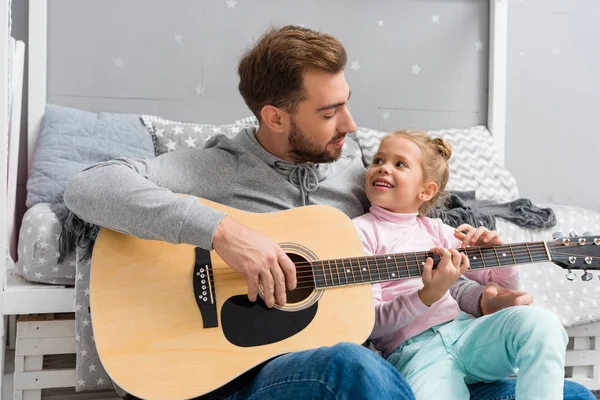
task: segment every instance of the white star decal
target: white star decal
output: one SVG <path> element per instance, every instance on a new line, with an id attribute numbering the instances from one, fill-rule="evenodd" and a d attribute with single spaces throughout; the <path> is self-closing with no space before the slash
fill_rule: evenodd
<path id="1" fill-rule="evenodd" d="M 86 288 L 84 293 L 85 293 L 86 296 L 89 296 L 90 294 L 90 289 L 88 288 Z"/>
<path id="2" fill-rule="evenodd" d="M 355 71 L 359 71 L 357 70 L 361 68 L 361 67 L 359 62 L 357 61 L 353 61 L 351 64 L 350 68 L 354 70 Z"/>
<path id="3" fill-rule="evenodd" d="M 53 267 L 52 270 L 52 272 L 56 272 L 55 273 L 61 270 L 60 269 L 60 268 L 56 266 L 57 267 Z"/>
<path id="4" fill-rule="evenodd" d="M 164 137 L 163 131 L 164 133 L 164 128 L 159 129 L 155 130 L 155 135 L 158 137 L 162 137 L 160 138 Z"/>
<path id="5" fill-rule="evenodd" d="M 77 273 L 76 276 L 76 281 L 81 280 L 83 280 L 83 274 L 81 273 Z"/>
<path id="6" fill-rule="evenodd" d="M 46 249 L 48 247 L 48 243 L 44 241 L 41 241 L 39 244 L 42 249 Z"/>
<path id="7" fill-rule="evenodd" d="M 432 22 L 435 23 L 439 23 L 440 19 L 441 18 L 437 15 L 433 15 L 431 18 Z"/>
<path id="8" fill-rule="evenodd" d="M 237 126 L 232 126 L 234 127 L 230 127 L 232 128 L 230 129 L 233 134 L 235 134 L 239 132 L 242 128 Z"/>
<path id="9" fill-rule="evenodd" d="M 118 67 L 122 67 L 124 63 L 124 60 L 120 57 L 115 57 L 114 56 L 113 61 L 114 66 Z"/>
<path id="10" fill-rule="evenodd" d="M 194 126 L 193 129 L 194 132 L 197 133 L 202 133 L 202 129 L 203 131 L 202 127 L 198 126 Z"/>
<path id="11" fill-rule="evenodd" d="M 76 304 L 76 311 L 81 311 L 82 307 L 80 304 Z"/>
<path id="12" fill-rule="evenodd" d="M 193 139 L 191 136 L 186 140 L 185 141 L 188 146 L 188 148 L 195 147 L 195 143 L 197 139 Z"/>
<path id="13" fill-rule="evenodd" d="M 86 351 L 88 350 L 83 349 L 85 350 L 83 350 L 80 352 L 81 356 L 82 357 L 86 357 L 88 352 Z"/>
<path id="14" fill-rule="evenodd" d="M 76 261 L 74 260 L 69 262 L 69 266 L 74 267 L 76 266 Z"/>
<path id="15" fill-rule="evenodd" d="M 474 45 L 476 50 L 479 51 L 481 51 L 483 48 L 483 44 L 481 40 L 477 40 Z"/>
<path id="16" fill-rule="evenodd" d="M 228 0 L 226 1 L 227 5 L 227 8 L 235 8 L 235 7 L 237 3 L 237 1 L 235 0 Z"/>
<path id="17" fill-rule="evenodd" d="M 213 127 L 211 128 L 210 128 L 213 133 L 213 134 L 222 133 L 221 128 L 219 127 Z"/>
<path id="18" fill-rule="evenodd" d="M 47 232 L 47 229 L 49 229 L 45 226 L 41 226 L 39 229 L 39 233 L 46 232 Z"/>
<path id="19" fill-rule="evenodd" d="M 174 151 L 176 148 L 176 142 L 173 142 L 172 140 L 168 140 L 170 141 L 166 144 L 168 151 Z"/>
<path id="20" fill-rule="evenodd" d="M 38 260 L 38 263 L 42 265 L 46 263 L 46 259 L 44 257 L 40 257 Z"/>
<path id="21" fill-rule="evenodd" d="M 386 113 L 385 111 L 382 115 L 382 118 L 386 120 L 389 119 L 390 115 L 390 113 L 386 111 Z"/>
<path id="22" fill-rule="evenodd" d="M 196 93 L 199 97 L 199 95 L 204 95 L 205 93 L 205 88 L 200 85 L 198 85 L 195 89 Z"/>
<path id="23" fill-rule="evenodd" d="M 90 364 L 88 368 L 89 368 L 89 372 L 96 371 L 96 367 L 95 364 Z"/>
<path id="24" fill-rule="evenodd" d="M 180 43 L 182 42 L 183 38 L 183 36 L 179 33 L 174 36 L 175 40 L 176 41 Z"/>
<path id="25" fill-rule="evenodd" d="M 173 128 L 173 133 L 176 135 L 182 134 L 183 132 L 183 127 L 179 126 L 175 126 L 177 127 Z"/>
<path id="26" fill-rule="evenodd" d="M 39 272 L 38 271 L 35 275 L 35 278 L 38 279 L 42 278 L 44 276 Z"/>
<path id="27" fill-rule="evenodd" d="M 99 378 L 97 381 L 97 385 L 102 385 L 104 384 L 104 380 L 103 378 Z"/>
<path id="28" fill-rule="evenodd" d="M 89 319 L 85 318 L 82 322 L 85 327 L 87 327 L 91 324 L 90 323 Z"/>
<path id="29" fill-rule="evenodd" d="M 78 385 L 81 386 L 85 385 L 85 380 L 79 379 L 78 381 Z"/>
<path id="30" fill-rule="evenodd" d="M 420 74 L 421 70 L 420 66 L 417 64 L 411 66 L 412 73 L 417 75 Z"/>

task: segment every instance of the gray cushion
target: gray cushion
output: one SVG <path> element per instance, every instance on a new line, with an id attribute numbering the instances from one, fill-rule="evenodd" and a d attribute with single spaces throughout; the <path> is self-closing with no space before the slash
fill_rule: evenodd
<path id="1" fill-rule="evenodd" d="M 148 131 L 152 136 L 154 143 L 156 156 L 172 151 L 193 148 L 202 148 L 211 137 L 219 134 L 223 134 L 231 138 L 244 128 L 236 124 L 215 125 L 211 124 L 201 124 L 168 120 L 161 117 L 149 115 L 142 115 L 141 120 Z"/>
<path id="2" fill-rule="evenodd" d="M 40 133 L 35 146 L 30 177 L 27 183 L 27 199 L 26 204 L 28 208 L 38 203 L 54 203 L 63 192 L 69 179 L 75 174 L 87 166 L 121 156 L 137 158 L 154 157 L 154 149 L 152 139 L 140 121 L 139 115 L 110 113 L 95 113 L 56 105 L 48 104 L 41 124 Z"/>

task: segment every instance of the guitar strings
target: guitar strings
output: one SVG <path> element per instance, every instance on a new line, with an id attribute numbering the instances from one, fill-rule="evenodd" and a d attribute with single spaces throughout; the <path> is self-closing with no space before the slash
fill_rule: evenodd
<path id="1" fill-rule="evenodd" d="M 355 275 L 359 274 L 361 280 L 364 274 L 359 271 L 354 271 L 350 268 L 350 273 L 346 272 L 340 273 L 339 267 L 348 270 L 347 266 L 335 266 L 322 264 L 317 266 L 310 262 L 299 262 L 295 265 L 300 268 L 297 271 L 297 285 L 296 289 L 309 288 L 314 288 L 315 278 L 315 271 L 312 267 L 319 268 L 328 267 L 329 276 L 321 275 L 327 287 L 329 279 L 331 278 L 331 286 L 343 286 L 393 280 L 402 278 L 421 277 L 421 266 L 417 263 L 413 262 L 408 265 L 400 265 L 403 271 L 407 270 L 409 275 L 391 279 L 389 275 L 387 279 L 381 279 L 381 272 L 390 273 L 390 266 L 379 266 L 375 259 L 375 266 L 364 272 L 368 275 L 369 280 L 366 282 L 356 282 L 356 280 Z M 547 261 L 547 254 L 544 247 L 543 251 L 538 250 L 530 251 L 515 251 L 512 255 L 516 258 L 524 255 L 531 256 L 530 260 L 518 263 L 538 263 Z M 350 267 L 360 267 L 369 266 L 369 261 L 363 260 L 370 256 L 366 256 L 361 260 L 357 257 L 352 259 L 358 264 L 351 264 Z M 474 265 L 480 263 L 482 268 L 477 268 L 477 270 L 482 270 L 486 268 L 491 268 L 502 267 L 502 264 L 491 267 L 485 267 L 485 260 L 479 259 L 474 261 Z M 232 270 L 218 270 L 214 272 L 220 275 L 227 274 L 239 274 L 239 272 Z M 533 256 L 544 255 L 544 260 L 533 260 Z M 387 255 L 372 257 L 375 258 L 379 257 L 381 262 L 385 262 Z M 432 254 L 435 262 L 439 262 L 438 254 L 426 252 Z M 561 254 L 572 255 L 572 253 L 565 253 L 555 252 L 555 254 Z M 377 275 L 380 279 L 374 279 L 373 275 Z M 504 266 L 514 265 L 512 263 Z M 341 283 L 343 279 L 346 283 Z M 585 269 L 581 267 L 577 269 Z"/>
<path id="2" fill-rule="evenodd" d="M 394 257 L 394 255 L 382 255 L 378 256 L 363 256 L 340 259 L 338 266 L 335 261 L 327 260 L 323 260 L 296 262 L 294 266 L 299 267 L 308 266 L 321 269 L 324 267 L 330 270 L 335 270 L 341 268 L 348 268 L 341 260 L 350 264 L 349 267 L 360 267 L 372 265 L 370 269 L 381 272 L 389 269 L 390 265 L 379 265 L 379 263 L 385 264 L 388 260 L 392 262 L 387 256 Z M 544 249 L 530 251 L 515 251 L 504 256 L 498 255 L 498 259 L 494 256 L 489 256 L 488 260 L 495 261 L 506 259 L 514 259 L 515 263 L 510 262 L 504 266 L 510 266 L 523 263 L 537 263 L 549 261 L 547 253 Z M 402 262 L 404 257 L 395 258 L 395 262 L 402 268 L 421 268 L 422 264 L 415 260 L 411 260 L 407 266 L 406 262 Z M 485 258 L 478 256 L 476 260 L 470 259 L 470 263 L 477 265 L 482 264 L 482 268 L 493 268 L 503 266 L 502 261 L 497 265 L 485 267 Z M 223 270 L 214 270 L 213 274 L 240 274 L 235 270 L 231 269 Z M 427 253 L 428 257 L 432 257 L 435 263 L 439 263 L 440 257 L 435 253 Z M 531 256 L 529 261 L 524 261 L 515 260 L 524 256 L 528 257 Z M 573 253 L 554 252 L 554 254 L 562 254 L 572 256 Z M 533 257 L 541 256 L 545 258 L 541 260 L 532 260 Z M 312 275 L 312 268 L 307 272 Z M 598 258 L 592 256 L 593 261 Z M 296 277 L 303 277 L 300 273 Z"/>

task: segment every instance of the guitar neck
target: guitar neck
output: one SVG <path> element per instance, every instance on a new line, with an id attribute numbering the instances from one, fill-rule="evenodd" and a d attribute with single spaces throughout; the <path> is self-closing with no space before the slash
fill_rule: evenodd
<path id="1" fill-rule="evenodd" d="M 414 252 L 325 260 L 312 262 L 312 267 L 316 288 L 324 288 L 335 287 L 366 283 L 373 283 L 420 277 L 426 260 L 430 256 L 433 260 L 435 269 L 440 260 L 439 255 L 428 252 Z M 545 241 L 535 242 L 476 247 L 470 247 L 456 250 L 466 254 L 470 262 L 470 270 L 477 270 L 542 262 L 551 260 Z"/>

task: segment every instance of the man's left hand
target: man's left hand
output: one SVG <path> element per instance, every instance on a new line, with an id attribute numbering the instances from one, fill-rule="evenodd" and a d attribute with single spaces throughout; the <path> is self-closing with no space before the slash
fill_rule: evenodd
<path id="1" fill-rule="evenodd" d="M 481 300 L 481 307 L 482 315 L 488 315 L 505 308 L 513 306 L 530 305 L 533 301 L 533 297 L 530 293 L 503 288 L 495 283 L 491 282 L 485 286 Z"/>

